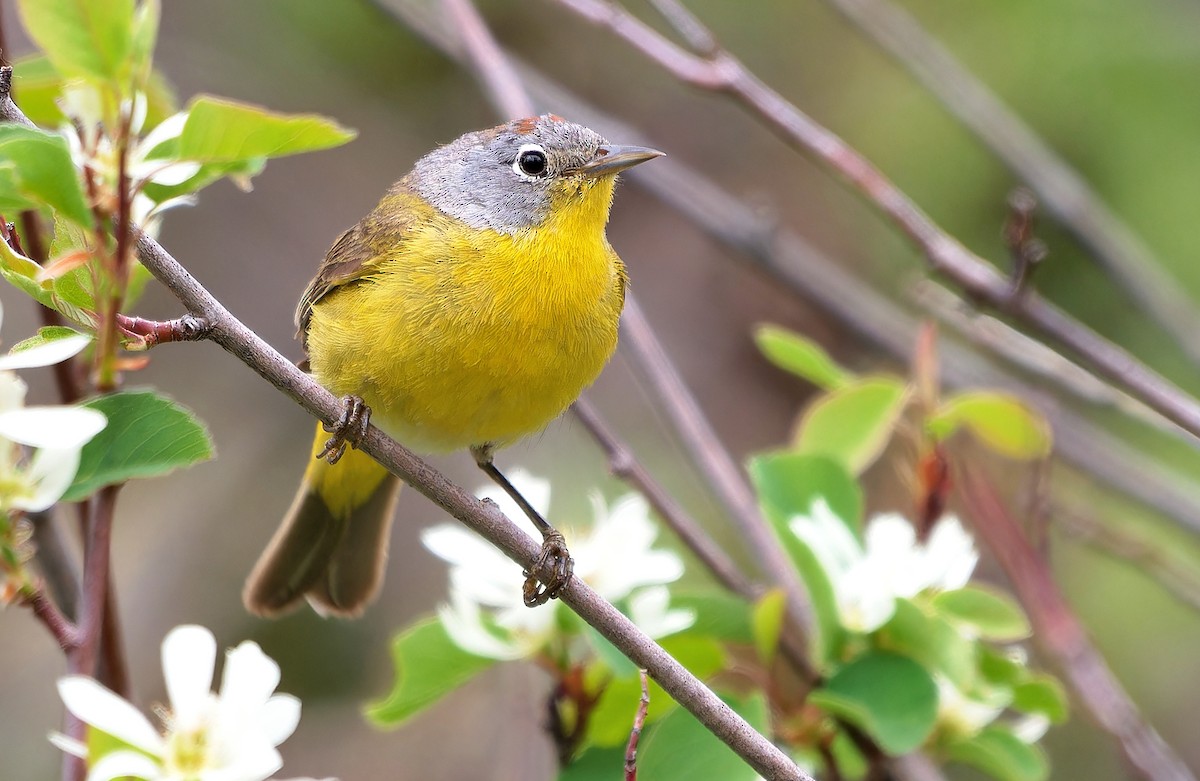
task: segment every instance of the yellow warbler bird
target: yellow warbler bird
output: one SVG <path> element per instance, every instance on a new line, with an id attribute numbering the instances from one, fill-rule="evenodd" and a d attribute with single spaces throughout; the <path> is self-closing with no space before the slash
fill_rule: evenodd
<path id="1" fill-rule="evenodd" d="M 427 154 L 385 195 L 373 211 L 335 242 L 298 305 L 297 322 L 313 376 L 331 392 L 346 397 L 346 413 L 328 443 L 319 425 L 310 464 L 293 505 L 249 577 L 243 595 L 248 610 L 267 617 L 287 611 L 306 597 L 320 613 L 358 616 L 380 588 L 399 481 L 366 455 L 346 448 L 370 421 L 411 448 L 430 453 L 470 448 L 480 466 L 512 493 L 512 488 L 491 463 L 492 451 L 538 430 L 563 412 L 598 375 L 614 350 L 627 281 L 624 265 L 604 235 L 618 173 L 662 154 L 649 148 L 611 145 L 590 129 L 548 114 L 468 134 Z M 570 576 L 571 560 L 560 535 L 527 508 L 544 537 L 543 558 L 556 575 L 543 586 L 526 581 L 526 602 L 532 605 L 554 596 Z"/>

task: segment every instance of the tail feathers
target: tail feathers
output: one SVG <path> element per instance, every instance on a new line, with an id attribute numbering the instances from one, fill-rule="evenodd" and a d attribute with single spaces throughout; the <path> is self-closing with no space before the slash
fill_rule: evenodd
<path id="1" fill-rule="evenodd" d="M 274 617 L 294 609 L 306 596 L 320 614 L 344 617 L 359 616 L 377 594 L 383 579 L 392 515 L 402 483 L 366 455 L 351 449 L 336 466 L 318 460 L 311 463 L 290 510 L 248 578 L 242 596 L 248 611 L 266 617 Z M 322 436 L 318 427 L 318 444 Z"/>

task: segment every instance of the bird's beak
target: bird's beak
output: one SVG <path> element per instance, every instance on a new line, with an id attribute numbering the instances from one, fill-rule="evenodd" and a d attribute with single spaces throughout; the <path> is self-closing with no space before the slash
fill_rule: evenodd
<path id="1" fill-rule="evenodd" d="M 595 156 L 589 161 L 575 169 L 572 173 L 593 177 L 618 173 L 631 167 L 655 158 L 664 156 L 663 152 L 651 148 L 636 146 L 627 146 L 606 144 L 598 147 Z"/>

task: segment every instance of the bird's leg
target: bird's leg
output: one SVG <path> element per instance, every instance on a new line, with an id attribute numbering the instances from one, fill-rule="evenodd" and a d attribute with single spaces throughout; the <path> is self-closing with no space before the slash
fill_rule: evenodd
<path id="1" fill-rule="evenodd" d="M 315 458 L 325 459 L 331 464 L 336 464 L 342 457 L 348 445 L 357 448 L 359 442 L 366 432 L 369 425 L 371 411 L 362 398 L 357 396 L 347 396 L 343 398 L 344 408 L 341 416 L 334 426 L 324 426 L 325 430 L 331 432 L 333 436 L 327 440 L 322 451 Z"/>
<path id="2" fill-rule="evenodd" d="M 543 537 L 543 543 L 539 557 L 531 568 L 522 572 L 526 579 L 523 586 L 524 605 L 531 607 L 542 605 L 550 599 L 556 598 L 572 576 L 574 564 L 562 534 L 552 527 L 495 466 L 493 460 L 493 445 L 471 447 L 471 452 L 480 468 L 516 502 Z M 545 582 L 540 581 L 538 573 L 551 573 Z"/>

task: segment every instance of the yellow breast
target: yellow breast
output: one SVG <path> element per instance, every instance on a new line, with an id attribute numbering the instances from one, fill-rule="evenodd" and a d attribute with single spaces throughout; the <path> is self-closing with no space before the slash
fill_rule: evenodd
<path id="1" fill-rule="evenodd" d="M 503 445 L 540 429 L 559 414 L 596 378 L 615 348 L 625 285 L 624 267 L 602 232 L 611 194 L 611 182 L 605 192 L 589 194 L 588 208 L 558 208 L 542 225 L 512 235 L 471 228 L 422 204 L 392 204 L 392 208 L 419 209 L 422 218 L 396 250 L 374 264 L 372 273 L 325 296 L 313 308 L 308 334 L 309 361 L 317 379 L 337 395 L 359 394 L 373 410 L 373 421 L 406 444 L 423 451 L 442 451 L 489 443 Z"/>

